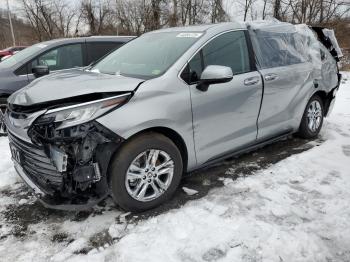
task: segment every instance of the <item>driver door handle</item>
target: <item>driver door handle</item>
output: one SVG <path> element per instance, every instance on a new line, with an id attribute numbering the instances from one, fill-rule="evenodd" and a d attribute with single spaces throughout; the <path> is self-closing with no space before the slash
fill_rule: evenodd
<path id="1" fill-rule="evenodd" d="M 251 77 L 244 80 L 244 85 L 249 86 L 258 84 L 260 81 L 260 77 Z"/>

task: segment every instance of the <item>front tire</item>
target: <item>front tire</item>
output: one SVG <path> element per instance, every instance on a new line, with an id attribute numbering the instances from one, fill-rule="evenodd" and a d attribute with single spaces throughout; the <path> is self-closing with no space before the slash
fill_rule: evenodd
<path id="1" fill-rule="evenodd" d="M 303 138 L 307 139 L 316 138 L 319 133 L 321 129 L 323 124 L 324 112 L 324 106 L 323 101 L 318 95 L 314 95 L 309 101 L 304 112 L 302 120 L 300 125 L 298 134 Z"/>
<path id="2" fill-rule="evenodd" d="M 156 133 L 147 133 L 133 138 L 122 147 L 113 158 L 111 164 L 109 171 L 110 181 L 110 187 L 113 199 L 122 209 L 130 211 L 139 212 L 154 208 L 160 205 L 172 197 L 176 190 L 180 182 L 183 170 L 183 164 L 181 154 L 179 150 L 171 140 L 163 135 Z"/>

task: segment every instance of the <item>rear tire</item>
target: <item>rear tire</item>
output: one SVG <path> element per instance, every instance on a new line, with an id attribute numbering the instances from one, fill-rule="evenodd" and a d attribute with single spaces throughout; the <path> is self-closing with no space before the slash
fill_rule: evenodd
<path id="1" fill-rule="evenodd" d="M 319 133 L 321 129 L 323 124 L 324 112 L 324 105 L 323 101 L 318 95 L 314 95 L 309 101 L 305 109 L 301 123 L 299 129 L 298 135 L 303 138 L 307 139 L 316 138 Z"/>
<path id="2" fill-rule="evenodd" d="M 110 185 L 111 193 L 114 200 L 119 206 L 125 210 L 136 212 L 144 211 L 158 206 L 171 198 L 175 192 L 180 182 L 183 170 L 183 164 L 181 154 L 179 150 L 171 140 L 163 135 L 156 133 L 147 133 L 133 138 L 122 147 L 113 158 L 109 169 Z"/>

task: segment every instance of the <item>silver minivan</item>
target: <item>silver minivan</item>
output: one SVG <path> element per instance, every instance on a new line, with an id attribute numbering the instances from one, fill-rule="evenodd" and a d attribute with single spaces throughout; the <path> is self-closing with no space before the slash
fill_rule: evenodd
<path id="1" fill-rule="evenodd" d="M 331 110 L 340 79 L 337 64 L 340 55 L 336 47 L 337 43 L 330 30 L 278 22 L 261 22 L 241 23 L 234 22 L 197 26 L 165 29 L 147 33 L 125 45 L 91 67 L 52 74 L 36 80 L 23 89 L 18 91 L 8 99 L 8 108 L 5 118 L 8 129 L 11 152 L 16 170 L 45 206 L 58 209 L 84 209 L 111 195 L 117 204 L 125 210 L 142 211 L 158 206 L 173 195 L 179 184 L 183 174 L 212 164 L 225 158 L 260 147 L 294 133 L 306 138 L 316 137 L 322 127 L 323 119 Z"/>

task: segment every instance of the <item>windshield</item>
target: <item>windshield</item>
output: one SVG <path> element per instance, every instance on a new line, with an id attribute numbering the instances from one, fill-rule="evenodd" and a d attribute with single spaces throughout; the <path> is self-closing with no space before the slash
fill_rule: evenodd
<path id="1" fill-rule="evenodd" d="M 187 50 L 194 43 L 198 40 L 202 33 L 184 32 L 163 32 L 159 33 L 154 33 L 146 34 L 128 43 L 112 53 L 92 67 L 91 70 L 92 71 L 108 74 L 118 74 L 126 76 L 137 77 L 145 79 L 154 78 L 162 74 Z"/>
<path id="2" fill-rule="evenodd" d="M 32 55 L 37 53 L 45 47 L 47 46 L 43 44 L 37 44 L 32 46 L 18 52 L 12 56 L 6 59 L 0 63 L 0 69 L 9 68 L 13 66 L 19 62 L 21 62 L 29 57 L 33 56 Z"/>

